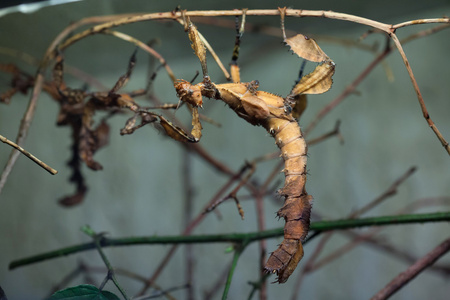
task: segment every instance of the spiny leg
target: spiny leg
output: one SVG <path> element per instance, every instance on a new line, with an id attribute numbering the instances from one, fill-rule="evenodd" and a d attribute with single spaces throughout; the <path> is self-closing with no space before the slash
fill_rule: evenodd
<path id="1" fill-rule="evenodd" d="M 246 13 L 247 9 L 244 9 L 243 11 L 241 24 L 239 26 L 239 19 L 237 15 L 236 18 L 236 35 L 235 44 L 230 65 L 230 71 L 233 83 L 239 83 L 240 81 L 240 70 L 237 61 L 239 56 L 240 44 L 241 39 L 244 31 Z"/>
<path id="2" fill-rule="evenodd" d="M 53 81 L 56 88 L 58 94 L 57 98 L 59 102 L 60 101 L 66 102 L 72 104 L 79 103 L 83 102 L 87 95 L 85 89 L 74 89 L 67 87 L 64 81 L 64 56 L 62 52 L 58 49 L 56 49 L 56 61 L 55 65 L 53 69 Z"/>
<path id="3" fill-rule="evenodd" d="M 136 63 L 136 56 L 138 48 L 136 48 L 130 58 L 127 69 L 126 73 L 120 77 L 114 86 L 110 91 L 109 93 L 112 94 L 114 94 L 124 86 L 125 86 L 130 78 L 132 72 Z"/>

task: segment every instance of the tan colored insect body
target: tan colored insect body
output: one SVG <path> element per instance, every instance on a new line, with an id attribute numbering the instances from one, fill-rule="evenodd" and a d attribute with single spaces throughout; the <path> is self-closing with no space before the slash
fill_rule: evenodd
<path id="1" fill-rule="evenodd" d="M 254 125 L 261 125 L 275 138 L 275 142 L 281 151 L 281 155 L 285 163 L 284 173 L 286 178 L 284 187 L 278 192 L 285 197 L 285 204 L 276 215 L 285 219 L 285 239 L 279 247 L 271 256 L 266 264 L 265 269 L 269 272 L 278 272 L 278 282 L 284 283 L 293 271 L 303 255 L 303 250 L 301 242 L 306 236 L 309 228 L 309 219 L 312 197 L 308 196 L 305 190 L 306 176 L 307 146 L 296 119 L 285 108 L 285 99 L 270 93 L 256 90 L 259 82 L 242 83 L 216 84 L 210 82 L 207 77 L 203 82 L 196 85 L 183 85 L 175 84 L 178 95 L 196 95 L 192 91 L 202 90 L 202 96 L 222 100 L 242 118 Z M 181 99 L 189 103 L 194 99 Z"/>
<path id="2" fill-rule="evenodd" d="M 246 83 L 241 83 L 237 59 L 239 39 L 242 32 L 239 30 L 231 65 L 231 72 L 234 83 L 220 84 L 213 83 L 208 76 L 203 42 L 200 40 L 196 27 L 186 19 L 185 23 L 193 48 L 201 63 L 204 77 L 202 82 L 193 85 L 184 80 L 175 81 L 174 85 L 180 100 L 193 106 L 193 113 L 197 113 L 197 107 L 202 105 L 201 96 L 224 101 L 240 117 L 253 125 L 262 126 L 274 137 L 284 162 L 285 183 L 283 188 L 279 190 L 279 194 L 284 196 L 284 205 L 276 214 L 285 220 L 284 235 L 284 240 L 269 258 L 264 268 L 266 272 L 278 274 L 277 282 L 282 283 L 286 282 L 303 256 L 303 248 L 302 243 L 306 237 L 309 229 L 312 197 L 308 195 L 305 189 L 306 179 L 307 146 L 296 119 L 304 109 L 305 102 L 304 95 L 309 94 L 322 94 L 331 88 L 335 64 L 320 48 L 314 40 L 300 34 L 290 38 L 285 37 L 284 27 L 282 27 L 285 43 L 289 45 L 294 53 L 307 60 L 320 63 L 313 72 L 301 78 L 286 98 L 262 91 L 258 91 L 259 81 L 254 81 Z M 194 128 L 193 132 L 198 128 L 198 133 L 201 127 L 197 117 L 193 122 Z"/>

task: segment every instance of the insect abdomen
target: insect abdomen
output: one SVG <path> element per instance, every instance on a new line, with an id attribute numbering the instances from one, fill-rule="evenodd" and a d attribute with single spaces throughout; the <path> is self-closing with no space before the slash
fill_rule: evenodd
<path id="1" fill-rule="evenodd" d="M 280 283 L 286 282 L 303 256 L 303 250 L 302 243 L 308 232 L 309 228 L 312 197 L 305 192 L 306 175 L 307 147 L 299 126 L 295 119 L 286 119 L 273 117 L 268 119 L 265 125 L 266 129 L 274 136 L 276 143 L 281 151 L 281 155 L 285 163 L 285 167 L 283 171 L 285 174 L 285 185 L 279 192 L 285 199 L 284 205 L 276 214 L 285 219 L 284 236 L 284 240 L 274 252 L 270 256 L 265 266 L 265 270 L 278 275 L 277 281 Z"/>

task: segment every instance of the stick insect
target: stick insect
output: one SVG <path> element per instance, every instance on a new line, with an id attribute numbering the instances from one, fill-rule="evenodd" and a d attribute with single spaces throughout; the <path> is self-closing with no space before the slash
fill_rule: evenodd
<path id="1" fill-rule="evenodd" d="M 283 39 L 290 49 L 303 59 L 319 63 L 315 70 L 300 78 L 289 94 L 284 98 L 259 89 L 259 81 L 241 82 L 238 63 L 239 45 L 245 22 L 245 12 L 242 17 L 241 27 L 236 21 L 237 36 L 231 63 L 231 76 L 233 83 L 214 84 L 208 75 L 205 46 L 195 25 L 183 14 L 182 22 L 189 36 L 191 45 L 201 64 L 203 76 L 203 80 L 196 84 L 182 79 L 174 80 L 174 87 L 181 102 L 191 108 L 193 128 L 190 135 L 161 116 L 139 106 L 132 98 L 140 93 L 118 93 L 129 79 L 135 63 L 135 52 L 130 60 L 127 71 L 109 92 L 88 93 L 82 90 L 72 89 L 65 86 L 62 75 L 62 56 L 58 55 L 54 70 L 54 84 L 57 91 L 54 95 L 62 107 L 58 119 L 58 124 L 72 126 L 74 142 L 72 149 L 73 159 L 69 162 L 75 171 L 71 179 L 77 184 L 77 191 L 75 195 L 64 198 L 62 202 L 69 206 L 83 198 L 87 188 L 79 168 L 78 156 L 92 169 L 98 170 L 103 167 L 93 159 L 94 153 L 107 142 L 108 126 L 102 123 L 96 128 L 92 128 L 92 118 L 95 111 L 105 109 L 127 109 L 133 112 L 134 116 L 128 120 L 121 134 L 129 134 L 148 123 L 158 122 L 171 138 L 184 142 L 196 142 L 200 141 L 202 128 L 197 108 L 202 107 L 204 97 L 223 101 L 239 116 L 251 124 L 265 128 L 274 139 L 281 152 L 284 163 L 285 185 L 278 192 L 284 199 L 284 205 L 277 213 L 278 217 L 285 219 L 284 240 L 269 258 L 264 268 L 266 272 L 278 274 L 276 282 L 282 283 L 286 282 L 303 256 L 302 242 L 306 238 L 309 228 L 312 197 L 305 190 L 306 176 L 307 146 L 297 120 L 302 111 L 304 95 L 324 93 L 331 88 L 335 64 L 320 48 L 314 40 L 300 34 L 287 39 L 284 27 L 284 14 L 281 10 Z M 138 116 L 142 121 L 140 125 L 135 125 Z"/>
<path id="2" fill-rule="evenodd" d="M 268 92 L 258 90 L 259 84 L 257 80 L 245 83 L 240 81 L 240 71 L 237 63 L 240 40 L 245 20 L 244 13 L 240 30 L 237 22 L 237 37 L 231 64 L 232 83 L 216 84 L 211 81 L 207 71 L 205 47 L 199 37 L 197 29 L 188 18 L 184 18 L 185 29 L 188 33 L 193 48 L 201 63 L 203 74 L 203 81 L 195 85 L 185 80 L 179 80 L 175 82 L 174 86 L 181 101 L 187 103 L 196 109 L 202 105 L 202 97 L 220 100 L 226 103 L 237 115 L 253 125 L 264 127 L 275 140 L 285 164 L 284 172 L 285 176 L 285 185 L 277 192 L 285 198 L 283 207 L 277 212 L 278 217 L 285 219 L 284 240 L 271 255 L 265 265 L 264 270 L 269 273 L 277 273 L 277 283 L 285 283 L 303 256 L 303 248 L 302 243 L 306 237 L 309 229 L 312 196 L 308 195 L 305 188 L 306 176 L 307 146 L 296 118 L 296 107 L 302 95 L 323 93 L 330 89 L 335 68 L 335 64 L 320 48 L 314 40 L 300 34 L 290 38 L 286 38 L 284 27 L 284 17 L 282 13 L 282 30 L 285 43 L 290 46 L 292 51 L 307 60 L 320 63 L 315 70 L 301 78 L 286 98 L 281 97 Z"/>

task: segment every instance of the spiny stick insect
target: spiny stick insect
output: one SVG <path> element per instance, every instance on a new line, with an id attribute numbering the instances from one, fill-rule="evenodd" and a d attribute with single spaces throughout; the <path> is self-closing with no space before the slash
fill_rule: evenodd
<path id="1" fill-rule="evenodd" d="M 257 80 L 245 83 L 240 81 L 239 67 L 237 63 L 240 39 L 245 21 L 245 12 L 243 16 L 241 29 L 239 29 L 231 65 L 231 71 L 233 83 L 216 84 L 211 81 L 207 71 L 205 47 L 200 38 L 196 28 L 188 18 L 184 17 L 184 24 L 193 48 L 200 61 L 203 73 L 203 81 L 195 85 L 183 80 L 176 81 L 174 86 L 181 101 L 190 104 L 195 111 L 202 103 L 203 96 L 225 102 L 239 116 L 253 125 L 262 126 L 273 136 L 285 163 L 285 183 L 283 188 L 279 190 L 279 194 L 285 198 L 283 207 L 277 212 L 278 217 L 285 219 L 284 240 L 269 258 L 264 268 L 266 272 L 278 274 L 276 282 L 285 283 L 303 256 L 302 242 L 306 238 L 309 228 L 312 197 L 305 191 L 306 173 L 307 147 L 296 118 L 301 114 L 297 106 L 303 106 L 302 95 L 323 93 L 330 89 L 335 68 L 335 64 L 320 48 L 314 40 L 300 34 L 290 38 L 286 38 L 284 27 L 284 14 L 281 10 L 282 30 L 285 43 L 290 46 L 292 51 L 307 60 L 320 63 L 313 72 L 302 77 L 285 99 L 281 97 L 268 92 L 258 90 L 259 84 Z M 193 120 L 195 136 L 199 138 L 201 127 L 198 122 Z"/>
<path id="2" fill-rule="evenodd" d="M 128 120 L 120 134 L 129 134 L 148 123 L 159 122 L 169 137 L 182 142 L 198 142 L 201 137 L 201 128 L 198 107 L 202 107 L 204 97 L 223 101 L 240 117 L 253 125 L 264 127 L 274 138 L 285 164 L 285 186 L 278 191 L 285 199 L 283 207 L 277 212 L 278 216 L 285 219 L 284 240 L 269 258 L 264 268 L 266 272 L 278 274 L 277 282 L 285 283 L 303 256 L 302 243 L 308 233 L 312 198 L 305 190 L 306 174 L 307 147 L 297 120 L 304 108 L 306 94 L 320 94 L 330 89 L 335 68 L 335 64 L 320 48 L 314 40 L 300 34 L 290 38 L 286 38 L 284 27 L 284 11 L 281 10 L 282 30 L 285 43 L 290 46 L 291 50 L 303 59 L 319 63 L 315 70 L 299 79 L 288 96 L 284 98 L 268 92 L 258 90 L 259 84 L 257 80 L 245 83 L 240 81 L 240 70 L 237 63 L 240 40 L 245 25 L 245 11 L 242 17 L 242 22 L 240 28 L 237 21 L 237 35 L 231 65 L 231 76 L 233 83 L 216 84 L 211 81 L 207 70 L 205 46 L 197 29 L 184 14 L 182 22 L 189 36 L 191 45 L 200 61 L 203 75 L 202 83 L 194 84 L 182 79 L 174 80 L 174 86 L 181 102 L 187 104 L 192 112 L 192 122 L 193 128 L 190 135 L 170 122 L 162 116 L 139 106 L 132 98 L 147 92 L 119 93 L 120 89 L 128 82 L 135 63 L 135 52 L 131 57 L 127 71 L 108 92 L 87 93 L 86 91 L 67 88 L 63 80 L 63 56 L 57 52 L 53 84 L 56 91 L 51 94 L 59 103 L 61 108 L 57 124 L 71 126 L 74 143 L 72 147 L 73 156 L 69 163 L 73 170 L 72 180 L 77 186 L 76 193 L 61 200 L 64 205 L 72 205 L 81 202 L 87 189 L 79 165 L 79 156 L 91 169 L 98 170 L 103 167 L 93 159 L 94 153 L 107 143 L 109 128 L 104 121 L 93 129 L 93 116 L 96 111 L 106 109 L 120 110 L 124 108 L 132 111 L 135 115 Z M 138 116 L 142 121 L 140 125 L 135 125 Z"/>
<path id="3" fill-rule="evenodd" d="M 198 140 L 184 134 L 182 130 L 160 115 L 138 105 L 133 99 L 138 96 L 145 95 L 149 87 L 129 93 L 119 93 L 129 80 L 136 62 L 136 51 L 131 55 L 126 73 L 120 77 L 111 90 L 104 92 L 88 92 L 82 89 L 73 89 L 66 86 L 63 76 L 63 68 L 64 58 L 60 51 L 56 49 L 56 63 L 53 70 L 53 80 L 51 84 L 50 95 L 60 104 L 60 110 L 57 121 L 58 126 L 70 126 L 72 130 L 72 157 L 68 163 L 72 170 L 70 181 L 76 184 L 76 192 L 72 195 L 64 197 L 60 201 L 61 205 L 70 206 L 80 203 L 83 199 L 88 188 L 81 172 L 80 159 L 92 170 L 100 170 L 104 167 L 93 158 L 96 151 L 108 143 L 109 135 L 109 127 L 106 121 L 107 117 L 103 119 L 97 127 L 93 127 L 93 117 L 97 110 L 108 110 L 114 113 L 123 109 L 128 109 L 135 114 L 128 120 L 120 133 L 123 135 L 132 133 L 137 129 L 149 123 L 159 122 L 167 134 L 178 141 L 182 135 L 185 141 L 194 142 Z M 167 105 L 156 108 L 169 109 L 175 109 L 178 105 Z M 141 118 L 141 123 L 136 125 L 137 118 Z"/>

